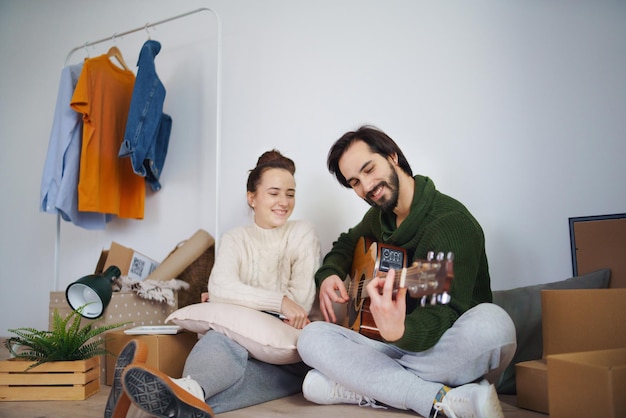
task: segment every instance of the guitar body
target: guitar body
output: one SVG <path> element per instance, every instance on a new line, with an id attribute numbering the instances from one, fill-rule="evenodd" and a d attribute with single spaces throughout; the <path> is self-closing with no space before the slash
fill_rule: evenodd
<path id="1" fill-rule="evenodd" d="M 446 303 L 450 300 L 447 294 L 453 277 L 452 254 L 444 261 L 442 252 L 436 260 L 419 260 L 407 269 L 406 250 L 402 248 L 380 243 L 361 237 L 355 247 L 351 272 L 349 277 L 348 294 L 349 298 L 345 326 L 354 330 L 370 338 L 381 340 L 381 337 L 369 308 L 369 298 L 365 288 L 368 282 L 377 277 L 384 277 L 391 268 L 397 271 L 394 289 L 406 288 L 410 296 L 416 298 L 421 297 L 424 306 L 426 296 L 432 296 L 430 303 Z"/>
<path id="2" fill-rule="evenodd" d="M 361 237 L 357 243 L 354 253 L 351 271 L 351 279 L 348 291 L 349 297 L 346 326 L 371 338 L 380 339 L 379 333 L 369 309 L 369 301 L 365 287 L 368 281 L 379 276 L 384 277 L 387 271 L 391 268 L 399 270 L 405 267 L 406 253 L 405 249 L 371 241 Z"/>

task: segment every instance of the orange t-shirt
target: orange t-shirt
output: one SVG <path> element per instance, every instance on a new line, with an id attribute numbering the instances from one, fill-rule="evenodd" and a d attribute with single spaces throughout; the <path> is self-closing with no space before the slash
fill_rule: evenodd
<path id="1" fill-rule="evenodd" d="M 123 218 L 144 219 L 145 179 L 137 175 L 133 171 L 130 159 L 117 157 L 123 138 L 135 80 L 134 74 L 130 71 L 122 69 L 113 64 L 106 54 L 85 61 L 72 98 L 71 107 L 83 115 L 83 133 L 78 188 L 78 211 L 113 214 Z"/>

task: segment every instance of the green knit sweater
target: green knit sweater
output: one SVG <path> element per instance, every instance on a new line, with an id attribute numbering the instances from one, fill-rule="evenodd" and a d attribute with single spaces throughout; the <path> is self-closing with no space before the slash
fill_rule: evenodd
<path id="1" fill-rule="evenodd" d="M 450 290 L 451 302 L 446 305 L 429 305 L 422 307 L 415 301 L 407 297 L 407 314 L 405 322 L 405 333 L 401 339 L 392 343 L 401 348 L 412 351 L 422 351 L 432 347 L 461 314 L 477 304 L 492 301 L 492 296 L 484 236 L 481 226 L 466 208 L 458 201 L 439 192 L 430 178 L 419 175 L 415 177 L 415 191 L 409 216 L 396 229 L 395 214 L 385 213 L 375 207 L 369 209 L 360 223 L 340 235 L 315 275 L 317 286 L 327 277 L 333 274 L 345 277 L 349 274 L 356 244 L 360 237 L 369 237 L 375 241 L 406 248 L 409 266 L 413 259 L 425 259 L 429 251 L 454 252 L 454 279 Z"/>

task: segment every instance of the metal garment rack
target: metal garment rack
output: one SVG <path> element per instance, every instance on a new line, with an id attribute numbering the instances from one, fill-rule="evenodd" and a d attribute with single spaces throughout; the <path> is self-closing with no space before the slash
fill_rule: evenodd
<path id="1" fill-rule="evenodd" d="M 221 122 L 222 104 L 221 100 L 222 86 L 222 30 L 220 17 L 216 11 L 207 7 L 203 7 L 158 21 L 153 23 L 147 23 L 143 26 L 132 29 L 119 33 L 114 33 L 112 36 L 103 38 L 95 41 L 87 42 L 70 50 L 65 60 L 65 65 L 68 65 L 72 56 L 75 52 L 101 43 L 113 41 L 114 43 L 116 38 L 141 31 L 147 31 L 151 28 L 198 13 L 207 12 L 213 14 L 216 20 L 217 43 L 216 54 L 216 104 L 215 141 L 215 247 L 219 237 L 219 228 L 220 166 L 221 138 Z M 54 289 L 58 291 L 60 268 L 60 254 L 61 216 L 57 212 L 54 257 Z"/>

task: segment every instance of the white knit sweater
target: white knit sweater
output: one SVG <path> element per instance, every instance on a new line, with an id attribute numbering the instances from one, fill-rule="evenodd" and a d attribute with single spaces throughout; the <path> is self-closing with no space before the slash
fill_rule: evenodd
<path id="1" fill-rule="evenodd" d="M 290 221 L 278 228 L 264 229 L 254 224 L 233 229 L 222 236 L 209 281 L 210 302 L 225 302 L 244 306 L 259 310 L 268 310 L 280 312 L 283 296 L 287 296 L 306 310 L 310 312 L 314 299 L 316 290 L 313 276 L 321 262 L 321 250 L 319 240 L 311 223 L 299 220 Z"/>

